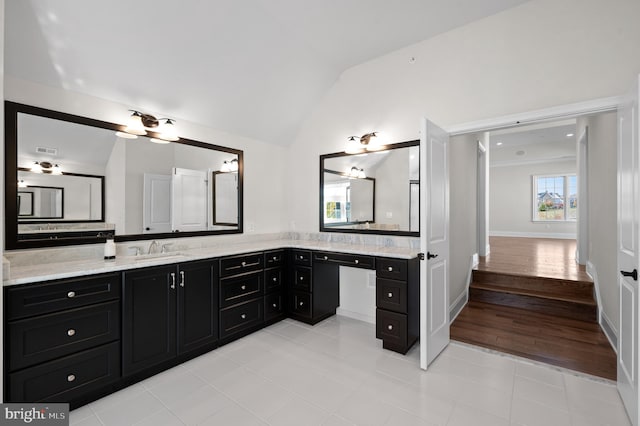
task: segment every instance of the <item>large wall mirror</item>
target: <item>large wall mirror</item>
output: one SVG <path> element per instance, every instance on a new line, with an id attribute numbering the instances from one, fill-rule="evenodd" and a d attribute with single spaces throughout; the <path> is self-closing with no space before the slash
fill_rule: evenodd
<path id="1" fill-rule="evenodd" d="M 243 151 L 187 139 L 164 144 L 152 143 L 153 133 L 133 139 L 118 138 L 115 132 L 121 130 L 120 125 L 11 102 L 5 102 L 5 170 L 6 248 L 10 249 L 100 242 L 112 234 L 116 241 L 234 233 L 242 233 L 242 203 Z"/>
<path id="2" fill-rule="evenodd" d="M 320 155 L 320 231 L 327 232 L 370 233 L 392 235 L 419 236 L 419 140 L 387 145 L 384 150 L 354 154 L 339 153 Z"/>

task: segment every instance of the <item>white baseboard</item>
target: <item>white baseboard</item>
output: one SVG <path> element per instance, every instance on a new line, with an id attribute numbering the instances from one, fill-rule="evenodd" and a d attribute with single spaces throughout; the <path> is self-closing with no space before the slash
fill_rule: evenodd
<path id="1" fill-rule="evenodd" d="M 546 233 L 524 232 L 496 231 L 490 231 L 490 236 L 505 237 L 515 237 L 538 238 L 544 238 L 567 239 L 577 239 L 577 233 Z"/>
<path id="2" fill-rule="evenodd" d="M 450 323 L 452 323 L 456 318 L 467 303 L 469 299 L 469 287 L 472 280 L 472 276 L 473 268 L 478 265 L 479 258 L 478 254 L 474 253 L 471 257 L 470 265 L 468 271 L 466 284 L 465 289 L 456 299 L 449 307 L 449 313 Z"/>
<path id="3" fill-rule="evenodd" d="M 376 320 L 375 316 L 366 315 L 356 312 L 351 311 L 338 307 L 336 311 L 336 315 L 344 316 L 362 321 L 373 324 L 375 324 Z"/>
<path id="4" fill-rule="evenodd" d="M 586 266 L 586 273 L 590 276 L 594 283 L 596 301 L 597 305 L 597 313 L 598 323 L 609 341 L 614 351 L 617 353 L 617 330 L 608 317 L 602 309 L 600 290 L 600 286 L 597 271 L 594 264 L 590 261 L 587 261 Z"/>
<path id="5" fill-rule="evenodd" d="M 472 258 L 472 267 L 476 267 L 479 263 L 479 257 L 478 253 L 474 253 L 473 257 Z"/>

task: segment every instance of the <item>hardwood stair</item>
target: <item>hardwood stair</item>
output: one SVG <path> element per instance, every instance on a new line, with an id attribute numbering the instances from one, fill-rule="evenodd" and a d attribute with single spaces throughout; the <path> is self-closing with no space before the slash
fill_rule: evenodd
<path id="1" fill-rule="evenodd" d="M 597 306 L 594 296 L 594 287 L 592 281 L 580 280 L 571 280 L 548 278 L 479 270 L 473 270 L 473 281 L 470 287 L 470 301 L 474 301 L 529 310 L 535 312 L 588 322 L 597 322 Z"/>

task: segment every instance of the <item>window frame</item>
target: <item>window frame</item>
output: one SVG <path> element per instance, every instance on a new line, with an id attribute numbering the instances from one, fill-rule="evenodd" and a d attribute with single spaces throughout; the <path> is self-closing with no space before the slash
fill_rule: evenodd
<path id="1" fill-rule="evenodd" d="M 569 177 L 576 177 L 576 197 L 577 199 L 578 190 L 577 173 L 564 173 L 548 174 L 532 175 L 532 222 L 554 223 L 577 222 L 577 218 L 568 218 L 569 194 Z M 563 219 L 538 219 L 538 194 L 539 192 L 537 183 L 539 178 L 557 178 L 562 176 L 563 180 Z"/>

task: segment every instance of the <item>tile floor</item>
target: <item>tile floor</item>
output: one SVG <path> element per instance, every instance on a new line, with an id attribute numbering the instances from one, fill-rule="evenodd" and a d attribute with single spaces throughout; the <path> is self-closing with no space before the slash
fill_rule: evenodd
<path id="1" fill-rule="evenodd" d="M 71 424 L 79 426 L 170 425 L 296 425 L 396 425 L 499 426 L 503 425 L 552 426 L 629 425 L 628 420 L 614 384 L 550 367 L 452 342 L 426 372 L 419 369 L 417 345 L 405 357 L 382 349 L 373 325 L 343 317 L 333 317 L 313 327 L 291 320 L 286 320 L 71 412 Z"/>

